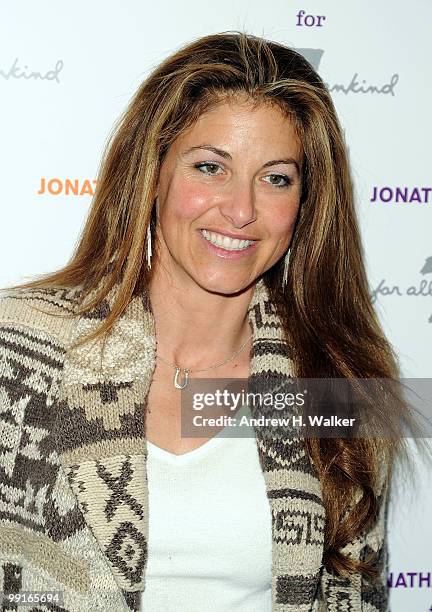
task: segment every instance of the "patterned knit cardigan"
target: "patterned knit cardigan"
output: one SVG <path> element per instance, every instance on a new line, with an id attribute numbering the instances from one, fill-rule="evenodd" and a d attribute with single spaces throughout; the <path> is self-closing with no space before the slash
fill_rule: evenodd
<path id="1" fill-rule="evenodd" d="M 50 312 L 72 314 L 81 292 L 77 289 L 27 289 L 4 295 L 0 301 L 0 590 L 6 594 L 33 591 L 62 592 L 62 602 L 26 605 L 4 603 L 1 610 L 130 612 L 139 610 L 141 593 L 145 587 L 148 534 L 148 494 L 146 465 L 145 412 L 147 396 L 155 364 L 156 345 L 154 321 L 147 293 L 133 297 L 106 344 L 102 360 L 101 341 L 71 349 L 71 342 L 93 330 L 110 312 L 117 285 L 94 311 L 75 317 L 52 317 Z M 387 487 L 379 498 L 380 512 L 372 528 L 345 548 L 353 557 L 364 558 L 372 551 L 380 551 L 381 584 L 368 591 L 359 574 L 350 581 L 331 575 L 322 564 L 325 516 L 320 482 L 299 438 L 265 440 L 256 426 L 257 449 L 272 515 L 272 612 L 343 611 L 382 611 L 388 609 L 386 532 L 388 500 Z M 263 281 L 258 281 L 248 312 L 253 332 L 250 383 L 258 385 L 292 376 L 293 366 L 279 321 Z"/>

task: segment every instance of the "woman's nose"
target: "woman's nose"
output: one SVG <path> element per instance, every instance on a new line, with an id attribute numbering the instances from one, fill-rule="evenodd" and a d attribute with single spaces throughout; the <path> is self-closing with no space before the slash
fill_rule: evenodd
<path id="1" fill-rule="evenodd" d="M 230 190 L 225 196 L 222 203 L 219 208 L 223 216 L 228 219 L 233 226 L 237 228 L 241 228 L 256 220 L 256 214 L 255 195 L 253 185 L 245 181 Z"/>

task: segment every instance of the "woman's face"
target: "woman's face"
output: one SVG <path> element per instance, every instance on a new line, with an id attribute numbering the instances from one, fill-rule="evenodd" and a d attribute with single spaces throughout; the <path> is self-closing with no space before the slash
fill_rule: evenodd
<path id="1" fill-rule="evenodd" d="M 169 149 L 161 167 L 157 191 L 158 201 L 158 238 L 160 245 L 160 262 L 177 286 L 188 288 L 192 282 L 207 291 L 228 294 L 244 290 L 284 255 L 289 245 L 298 211 L 301 191 L 301 179 L 302 149 L 291 124 L 276 107 L 262 105 L 254 110 L 247 103 L 231 102 L 222 103 L 203 115 L 191 128 L 176 139 Z"/>

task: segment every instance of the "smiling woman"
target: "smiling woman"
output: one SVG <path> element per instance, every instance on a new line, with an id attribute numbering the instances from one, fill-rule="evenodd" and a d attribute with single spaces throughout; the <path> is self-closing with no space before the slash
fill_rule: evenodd
<path id="1" fill-rule="evenodd" d="M 105 611 L 296 612 L 349 610 L 374 612 L 388 610 L 386 525 L 392 471 L 397 459 L 407 457 L 399 421 L 411 422 L 401 394 L 390 396 L 382 386 L 363 398 L 370 436 L 316 438 L 258 426 L 260 413 L 252 404 L 253 435 L 245 440 L 182 436 L 182 392 L 191 380 L 203 388 L 216 379 L 243 379 L 254 392 L 280 395 L 292 391 L 293 377 L 321 379 L 398 379 L 397 359 L 381 329 L 369 297 L 345 143 L 330 93 L 310 64 L 292 48 L 241 32 L 227 32 L 198 38 L 166 59 L 142 84 L 116 127 L 103 159 L 91 210 L 74 254 L 65 268 L 11 289 L 0 304 L 0 590 L 12 596 L 36 590 L 62 592 L 56 610 L 70 612 L 101 609 Z M 384 423 L 387 437 L 374 436 Z"/>

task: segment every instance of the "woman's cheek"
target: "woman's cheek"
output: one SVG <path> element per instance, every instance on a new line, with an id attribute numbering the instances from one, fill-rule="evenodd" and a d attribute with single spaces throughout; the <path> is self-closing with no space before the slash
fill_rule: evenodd
<path id="1" fill-rule="evenodd" d="M 293 201 L 288 204 L 285 202 L 282 206 L 273 208 L 270 215 L 267 216 L 266 221 L 266 225 L 274 232 L 276 228 L 280 235 L 284 235 L 293 229 L 298 213 L 298 201 Z"/>
<path id="2" fill-rule="evenodd" d="M 207 189 L 201 185 L 192 185 L 178 185 L 173 191 L 171 195 L 174 206 L 175 214 L 176 218 L 182 218 L 193 219 L 198 217 L 212 206 L 212 197 L 210 189 Z"/>

